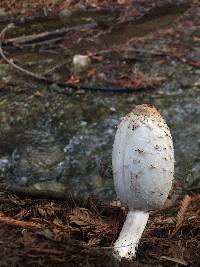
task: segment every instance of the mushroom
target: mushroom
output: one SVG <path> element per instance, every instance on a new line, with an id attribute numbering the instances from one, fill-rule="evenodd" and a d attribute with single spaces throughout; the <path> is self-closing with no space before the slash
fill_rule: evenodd
<path id="1" fill-rule="evenodd" d="M 135 256 L 137 246 L 147 223 L 149 216 L 149 210 L 158 209 L 163 205 L 167 198 L 172 185 L 174 170 L 174 154 L 173 143 L 170 131 L 165 121 L 155 107 L 146 104 L 135 106 L 132 112 L 125 116 L 118 127 L 115 137 L 112 155 L 112 159 L 114 183 L 117 194 L 122 203 L 130 208 L 119 236 L 114 245 L 114 255 L 120 258 L 126 257 L 130 259 Z"/>
<path id="2" fill-rule="evenodd" d="M 89 56 L 87 55 L 74 55 L 73 60 L 73 71 L 77 73 L 84 71 L 88 69 L 91 63 L 91 60 Z"/>

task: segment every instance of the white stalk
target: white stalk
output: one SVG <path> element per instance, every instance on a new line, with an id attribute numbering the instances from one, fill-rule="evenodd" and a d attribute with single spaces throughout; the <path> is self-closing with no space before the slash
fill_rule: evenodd
<path id="1" fill-rule="evenodd" d="M 149 217 L 149 213 L 147 212 L 135 210 L 136 211 L 129 211 L 128 213 L 122 229 L 118 238 L 114 245 L 114 255 L 119 258 L 123 258 L 123 257 L 127 258 L 131 258 L 135 256 L 137 246 L 144 230 L 146 226 Z"/>

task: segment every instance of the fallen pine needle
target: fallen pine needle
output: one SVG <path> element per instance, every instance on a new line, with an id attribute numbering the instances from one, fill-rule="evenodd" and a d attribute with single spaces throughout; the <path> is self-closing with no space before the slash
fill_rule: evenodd
<path id="1" fill-rule="evenodd" d="M 62 230 L 64 232 L 81 232 L 78 229 L 70 227 L 71 226 L 64 225 L 60 225 L 55 227 L 55 224 L 51 225 L 51 224 L 47 226 L 43 224 L 32 222 L 28 222 L 14 219 L 10 217 L 5 215 L 4 213 L 0 212 L 0 223 L 1 223 L 18 227 L 23 228 L 38 229 L 42 230 L 40 229 L 52 228 L 56 228 Z"/>
<path id="2" fill-rule="evenodd" d="M 165 260 L 180 264 L 186 266 L 188 265 L 186 261 L 182 259 L 174 258 L 165 256 L 161 256 L 160 258 L 161 260 Z"/>
<path id="3" fill-rule="evenodd" d="M 182 201 L 181 204 L 181 206 L 178 212 L 177 216 L 177 220 L 176 227 L 172 234 L 173 237 L 177 232 L 181 226 L 183 222 L 185 213 L 191 203 L 192 198 L 190 197 L 192 196 L 186 195 Z"/>
<path id="4" fill-rule="evenodd" d="M 17 220 L 7 216 L 1 212 L 0 213 L 0 223 L 11 225 L 18 227 L 24 228 L 41 229 L 45 228 L 44 227 L 42 224 L 38 223 L 28 222 Z"/>

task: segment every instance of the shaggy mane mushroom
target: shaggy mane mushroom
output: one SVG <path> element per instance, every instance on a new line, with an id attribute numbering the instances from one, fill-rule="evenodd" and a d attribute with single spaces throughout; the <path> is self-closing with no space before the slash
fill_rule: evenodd
<path id="1" fill-rule="evenodd" d="M 115 187 L 118 197 L 124 205 L 128 206 L 129 210 L 128 214 L 118 238 L 114 245 L 114 254 L 119 258 L 131 258 L 135 256 L 137 246 L 147 223 L 149 216 L 149 210 L 157 209 L 161 207 L 166 200 L 172 185 L 174 170 L 174 154 L 173 143 L 170 131 L 165 121 L 155 107 L 144 104 L 136 106 L 134 110 L 123 118 L 116 133 L 113 147 L 112 158 L 114 182 Z"/>

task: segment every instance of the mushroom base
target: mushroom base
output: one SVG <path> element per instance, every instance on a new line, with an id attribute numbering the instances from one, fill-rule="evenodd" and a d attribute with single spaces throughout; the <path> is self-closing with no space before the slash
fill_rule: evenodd
<path id="1" fill-rule="evenodd" d="M 126 258 L 130 259 L 134 257 L 136 252 L 136 249 L 143 232 L 145 228 L 149 217 L 149 213 L 148 212 L 138 211 L 129 211 L 127 215 L 127 217 L 125 221 L 119 236 L 114 245 L 114 256 L 115 256 L 120 259 L 122 258 Z"/>

